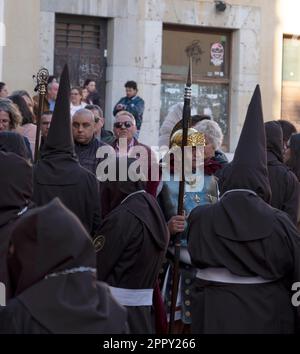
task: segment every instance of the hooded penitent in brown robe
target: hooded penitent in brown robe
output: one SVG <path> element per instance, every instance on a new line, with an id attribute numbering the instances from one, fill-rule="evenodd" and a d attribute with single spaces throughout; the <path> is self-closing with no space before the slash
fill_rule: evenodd
<path id="1" fill-rule="evenodd" d="M 265 136 L 260 91 L 258 86 L 252 98 L 233 161 L 227 171 L 227 175 L 222 185 L 222 195 L 220 201 L 213 205 L 194 208 L 189 218 L 188 246 L 192 262 L 197 269 L 197 278 L 192 290 L 192 333 L 293 333 L 295 329 L 295 317 L 296 311 L 291 302 L 291 284 L 300 280 L 300 238 L 294 225 L 287 214 L 272 207 L 268 204 L 271 198 L 270 187 L 268 178 Z"/>
<path id="2" fill-rule="evenodd" d="M 9 271 L 14 290 L 15 297 L 0 312 L 0 333 L 27 334 L 41 334 L 46 333 L 59 334 L 63 333 L 78 334 L 125 333 L 127 329 L 126 318 L 126 310 L 114 301 L 106 284 L 96 282 L 96 259 L 93 244 L 88 234 L 76 216 L 70 211 L 56 198 L 47 205 L 28 212 L 17 224 L 12 235 L 12 250 L 8 261 Z"/>
<path id="3" fill-rule="evenodd" d="M 0 134 L 0 151 L 8 152 L 12 152 L 24 158 L 25 159 L 27 159 L 28 155 L 26 145 L 24 141 L 24 138 L 18 133 L 11 131 L 1 131 Z"/>
<path id="4" fill-rule="evenodd" d="M 0 282 L 4 283 L 6 287 L 7 300 L 10 296 L 10 286 L 7 271 L 7 254 L 12 230 L 17 220 L 31 207 L 32 187 L 32 169 L 27 161 L 13 153 L 0 152 L 0 167 L 1 171 L 0 176 Z"/>
<path id="5" fill-rule="evenodd" d="M 69 99 L 70 95 L 70 87 L 68 69 L 66 65 L 61 76 L 59 90 L 53 116 L 46 141 L 40 153 L 40 157 L 34 169 L 34 201 L 40 206 L 46 204 L 54 198 L 58 196 L 68 208 L 75 213 L 86 228 L 89 233 L 93 234 L 100 224 L 100 206 L 99 185 L 96 177 L 80 165 L 74 153 L 74 145 L 71 132 L 70 105 Z"/>
<path id="6" fill-rule="evenodd" d="M 144 191 L 144 183 L 128 181 L 124 182 L 109 182 L 103 188 L 104 199 L 110 202 L 111 211 L 104 220 L 98 234 L 98 238 L 94 240 L 97 251 L 98 278 L 111 286 L 112 293 L 120 303 L 127 307 L 129 328 L 131 333 L 154 333 L 152 294 L 165 253 L 169 237 L 164 217 L 154 197 Z"/>
<path id="7" fill-rule="evenodd" d="M 288 214 L 295 225 L 297 225 L 300 203 L 300 183 L 295 175 L 283 162 L 283 133 L 280 125 L 277 121 L 265 122 L 265 126 L 267 149 L 267 158 L 269 179 L 272 193 L 272 197 L 270 205 L 276 208 L 284 211 Z"/>

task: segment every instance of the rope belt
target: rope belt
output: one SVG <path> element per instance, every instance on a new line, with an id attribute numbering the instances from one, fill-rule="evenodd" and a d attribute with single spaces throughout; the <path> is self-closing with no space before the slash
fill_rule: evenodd
<path id="1" fill-rule="evenodd" d="M 221 197 L 220 199 L 221 199 L 226 195 L 230 193 L 239 192 L 246 192 L 254 195 L 257 196 L 257 192 L 256 194 L 254 191 L 247 189 L 231 189 L 233 190 L 229 190 L 224 193 Z"/>
<path id="2" fill-rule="evenodd" d="M 62 271 L 49 274 L 44 277 L 46 280 L 50 278 L 66 275 L 78 273 L 83 273 L 88 272 L 96 274 L 96 268 L 80 266 L 81 267 L 70 268 L 72 269 L 67 269 Z"/>
<path id="3" fill-rule="evenodd" d="M 263 278 L 259 276 L 251 277 L 247 277 L 235 275 L 225 268 L 206 268 L 204 269 L 197 269 L 196 277 L 203 280 L 210 281 L 225 283 L 242 284 L 257 284 L 273 282 L 275 280 L 268 280 Z"/>
<path id="4" fill-rule="evenodd" d="M 126 306 L 152 306 L 153 300 L 153 289 L 132 289 L 118 288 L 110 286 L 110 289 L 113 296 L 121 305 Z"/>

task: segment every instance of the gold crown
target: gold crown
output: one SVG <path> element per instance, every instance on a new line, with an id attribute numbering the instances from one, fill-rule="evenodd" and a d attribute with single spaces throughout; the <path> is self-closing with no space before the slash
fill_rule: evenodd
<path id="1" fill-rule="evenodd" d="M 199 132 L 195 129 L 194 128 L 190 128 L 188 129 L 187 146 L 205 146 L 205 138 L 204 134 Z M 182 140 L 183 136 L 183 130 L 179 129 L 171 136 L 170 143 L 170 148 L 177 146 L 181 147 Z"/>

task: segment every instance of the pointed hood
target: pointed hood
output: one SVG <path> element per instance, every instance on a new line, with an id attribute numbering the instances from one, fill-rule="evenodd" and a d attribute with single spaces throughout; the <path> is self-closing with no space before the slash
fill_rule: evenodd
<path id="1" fill-rule="evenodd" d="M 249 189 L 255 192 L 267 202 L 271 199 L 271 191 L 268 176 L 267 164 L 266 141 L 261 98 L 260 87 L 257 85 L 249 105 L 245 121 L 235 153 L 233 161 L 224 173 L 224 179 L 221 190 L 221 194 L 229 190 L 236 189 Z"/>
<path id="2" fill-rule="evenodd" d="M 70 107 L 70 103 L 69 99 L 70 95 L 70 85 L 68 68 L 66 64 L 62 73 L 55 107 L 51 123 L 46 141 L 41 151 L 41 159 L 38 160 L 34 170 L 35 181 L 40 184 L 47 185 L 73 185 L 79 182 L 80 176 L 78 169 L 79 164 L 75 154 L 71 128 Z"/>
<path id="3" fill-rule="evenodd" d="M 69 66 L 65 65 L 61 76 L 59 88 L 54 111 L 51 123 L 45 145 L 41 153 L 42 157 L 49 155 L 47 154 L 60 153 L 74 155 L 74 146 L 71 129 L 70 104 L 70 84 L 68 67 Z"/>
<path id="4" fill-rule="evenodd" d="M 219 202 L 211 206 L 210 216 L 203 217 L 201 223 L 206 229 L 206 237 L 213 239 L 216 235 L 225 243 L 254 241 L 266 238 L 273 234 L 275 218 L 274 210 L 271 206 L 267 204 L 271 199 L 271 190 L 268 176 L 266 143 L 265 130 L 263 119 L 261 97 L 259 85 L 257 86 L 250 103 L 233 161 L 229 165 L 225 167 L 220 179 L 220 191 L 222 196 Z M 194 252 L 190 245 L 191 256 L 194 261 L 199 255 Z M 224 192 L 242 189 L 247 191 L 237 191 L 233 193 L 224 194 Z M 225 266 L 232 270 L 229 264 Z M 212 220 L 219 221 L 212 224 Z"/>
<path id="5" fill-rule="evenodd" d="M 96 283 L 96 274 L 93 274 L 93 268 L 96 272 L 96 258 L 93 244 L 85 229 L 76 216 L 61 203 L 60 199 L 56 198 L 45 206 L 34 209 L 28 212 L 19 220 L 14 229 L 11 240 L 14 247 L 14 254 L 10 256 L 9 268 L 12 282 L 16 287 L 16 295 L 20 301 L 26 308 L 33 318 L 52 333 L 123 333 L 126 313 L 111 297 L 107 287 L 102 284 Z M 49 273 L 53 276 L 45 278 Z M 64 270 L 70 272 L 64 274 Z"/>
<path id="6" fill-rule="evenodd" d="M 17 218 L 18 213 L 31 203 L 32 193 L 33 193 L 32 178 L 32 168 L 27 161 L 14 153 L 0 151 L 0 167 L 2 172 L 0 175 L 0 227 L 6 224 L 11 220 Z"/>

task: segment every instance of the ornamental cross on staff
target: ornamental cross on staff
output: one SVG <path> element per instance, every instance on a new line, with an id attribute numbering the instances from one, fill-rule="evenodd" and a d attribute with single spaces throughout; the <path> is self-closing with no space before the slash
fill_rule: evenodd
<path id="1" fill-rule="evenodd" d="M 36 163 L 38 159 L 39 153 L 40 140 L 41 122 L 41 116 L 43 112 L 43 108 L 45 96 L 46 96 L 48 83 L 49 73 L 47 69 L 43 68 L 38 71 L 36 78 L 37 82 L 37 89 L 39 94 L 38 113 L 36 118 L 37 120 L 37 126 L 35 144 L 34 162 Z"/>

